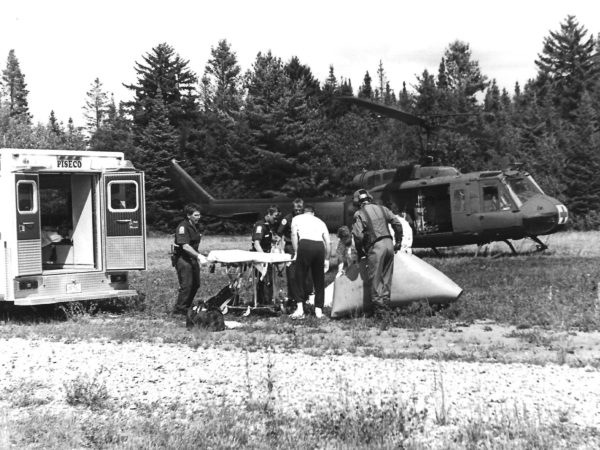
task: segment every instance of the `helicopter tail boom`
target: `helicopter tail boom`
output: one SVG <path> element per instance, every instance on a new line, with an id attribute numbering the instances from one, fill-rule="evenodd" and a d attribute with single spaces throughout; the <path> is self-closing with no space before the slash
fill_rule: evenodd
<path id="1" fill-rule="evenodd" d="M 208 204 L 213 202 L 215 198 L 197 183 L 178 163 L 175 159 L 172 159 L 170 168 L 172 181 L 175 185 L 178 191 L 184 195 L 185 195 L 187 201 L 203 204 Z"/>

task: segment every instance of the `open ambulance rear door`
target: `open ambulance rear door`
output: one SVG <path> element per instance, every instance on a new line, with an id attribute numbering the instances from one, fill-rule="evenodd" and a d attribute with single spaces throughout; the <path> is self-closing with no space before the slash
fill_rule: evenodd
<path id="1" fill-rule="evenodd" d="M 102 182 L 104 197 L 104 206 L 105 248 L 105 270 L 146 270 L 146 244 L 144 186 L 144 178 L 143 173 L 107 173 L 102 176 Z"/>

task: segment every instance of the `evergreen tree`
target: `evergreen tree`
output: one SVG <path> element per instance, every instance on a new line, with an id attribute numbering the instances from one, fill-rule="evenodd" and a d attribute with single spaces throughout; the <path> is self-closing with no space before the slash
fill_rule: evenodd
<path id="1" fill-rule="evenodd" d="M 243 91 L 241 71 L 236 55 L 225 40 L 219 42 L 216 48 L 211 49 L 211 58 L 208 62 L 202 80 L 202 99 L 204 108 L 200 120 L 199 126 L 192 138 L 193 141 L 186 152 L 184 166 L 194 175 L 200 176 L 203 182 L 218 195 L 234 195 L 240 188 L 239 174 L 241 170 L 240 164 L 241 154 L 250 140 L 240 113 L 243 103 Z"/>
<path id="2" fill-rule="evenodd" d="M 321 100 L 321 109 L 326 118 L 335 118 L 340 116 L 349 110 L 349 106 L 340 102 L 335 100 L 335 97 L 341 95 L 341 87 L 335 74 L 335 70 L 333 65 L 330 65 L 328 75 L 323 85 L 320 96 Z M 345 92 L 347 93 L 349 89 L 345 88 Z"/>
<path id="3" fill-rule="evenodd" d="M 522 100 L 522 96 L 520 84 L 517 81 L 515 84 L 514 90 L 513 103 L 518 106 L 521 102 Z"/>
<path id="4" fill-rule="evenodd" d="M 323 94 L 326 96 L 331 96 L 335 95 L 338 90 L 338 83 L 337 78 L 335 74 L 334 66 L 330 65 L 327 79 L 325 81 L 323 89 Z"/>
<path id="5" fill-rule="evenodd" d="M 505 88 L 503 88 L 500 95 L 500 103 L 502 108 L 506 111 L 510 111 L 510 110 L 512 106 L 512 102 L 510 96 L 508 92 Z"/>
<path id="6" fill-rule="evenodd" d="M 320 146 L 316 138 L 317 122 L 317 111 L 313 102 L 307 97 L 303 80 L 292 80 L 288 75 L 280 58 L 273 56 L 270 51 L 266 54 L 258 54 L 251 71 L 246 74 L 247 99 L 244 114 L 252 138 L 250 142 L 252 149 L 243 157 L 247 168 L 245 183 L 260 194 L 273 193 L 287 193 L 291 195 L 307 195 L 314 191 L 319 181 L 312 171 Z M 332 85 L 325 84 L 322 95 L 337 95 L 337 82 L 331 68 L 329 81 Z"/>
<path id="7" fill-rule="evenodd" d="M 342 77 L 341 82 L 339 88 L 339 95 L 342 96 L 353 96 L 353 91 L 352 84 L 350 79 L 346 79 Z"/>
<path id="8" fill-rule="evenodd" d="M 394 92 L 391 88 L 389 82 L 390 81 L 386 81 L 383 100 L 384 100 L 384 104 L 388 105 L 392 105 L 396 104 L 396 97 Z"/>
<path id="9" fill-rule="evenodd" d="M 591 89 L 597 80 L 600 67 L 598 60 L 598 53 L 595 47 L 593 36 L 587 36 L 587 30 L 577 22 L 574 16 L 569 15 L 560 27 L 560 31 L 550 32 L 550 36 L 545 38 L 542 53 L 538 54 L 538 58 L 535 62 L 538 67 L 537 85 L 540 90 L 547 84 L 550 88 L 553 102 L 559 109 L 563 118 L 569 118 L 578 105 L 584 91 Z"/>
<path id="10" fill-rule="evenodd" d="M 599 113 L 589 93 L 585 91 L 581 97 L 581 102 L 579 106 L 574 112 L 574 121 L 564 126 L 568 131 L 562 135 L 566 137 L 565 148 L 566 161 L 562 176 L 565 189 L 562 196 L 569 209 L 572 221 L 577 228 L 584 229 L 597 229 L 600 225 L 600 179 L 597 175 L 600 171 L 600 130 L 598 126 Z"/>
<path id="11" fill-rule="evenodd" d="M 281 59 L 273 55 L 270 50 L 265 54 L 259 52 L 251 70 L 247 72 L 245 85 L 247 92 L 245 115 L 252 137 L 251 148 L 244 157 L 247 168 L 245 175 L 247 183 L 254 188 L 255 192 L 262 194 L 267 189 L 279 189 L 293 170 L 293 160 L 285 155 L 286 151 L 281 145 L 282 127 L 286 118 L 283 110 L 286 87 L 289 83 L 289 79 L 286 74 Z"/>
<path id="12" fill-rule="evenodd" d="M 398 104 L 401 110 L 407 111 L 411 111 L 412 109 L 412 104 L 413 100 L 406 87 L 406 82 L 403 82 L 401 91 L 398 98 Z"/>
<path id="13" fill-rule="evenodd" d="M 139 147 L 136 154 L 132 155 L 132 161 L 141 169 L 145 171 L 147 220 L 154 227 L 160 229 L 171 229 L 174 224 L 175 211 L 180 206 L 173 191 L 168 174 L 168 169 L 172 155 L 176 153 L 178 142 L 178 134 L 175 128 L 169 122 L 169 111 L 163 100 L 163 97 L 159 87 L 156 97 L 151 99 L 149 107 L 154 111 L 149 123 L 139 134 Z"/>
<path id="14" fill-rule="evenodd" d="M 131 109 L 135 129 L 142 130 L 149 123 L 155 113 L 152 108 L 161 102 L 155 102 L 159 94 L 160 98 L 167 110 L 167 116 L 171 125 L 177 129 L 186 127 L 195 120 L 197 112 L 197 96 L 196 89 L 197 77 L 189 68 L 189 62 L 181 58 L 172 47 L 165 43 L 161 43 L 143 57 L 143 63 L 135 62 L 135 70 L 137 74 L 137 84 L 123 85 L 134 92 L 134 100 L 126 105 Z"/>
<path id="15" fill-rule="evenodd" d="M 99 130 L 106 121 L 110 106 L 108 93 L 103 90 L 103 86 L 98 77 L 96 78 L 92 84 L 89 91 L 86 94 L 86 100 L 84 108 L 84 116 L 86 120 L 86 129 L 91 136 Z"/>
<path id="16" fill-rule="evenodd" d="M 86 146 L 86 140 L 81 127 L 76 127 L 71 117 L 69 117 L 66 130 L 63 136 L 61 147 L 62 149 L 75 150 L 84 150 Z"/>
<path id="17" fill-rule="evenodd" d="M 285 64 L 284 69 L 286 74 L 292 82 L 300 82 L 304 87 L 307 97 L 317 97 L 320 93 L 320 83 L 314 76 L 309 66 L 302 64 L 297 56 L 293 56 L 288 63 Z"/>
<path id="18" fill-rule="evenodd" d="M 361 98 L 369 99 L 373 99 L 374 93 L 373 95 L 373 90 L 371 84 L 372 79 L 371 78 L 368 71 L 367 71 L 363 79 L 363 83 L 359 88 L 358 93 L 358 97 Z"/>
<path id="19" fill-rule="evenodd" d="M 220 40 L 216 48 L 211 48 L 211 57 L 207 63 L 202 81 L 208 89 L 206 92 L 209 97 L 204 99 L 206 109 L 209 105 L 224 114 L 239 112 L 242 105 L 242 84 L 241 69 L 238 63 L 236 54 L 232 51 L 230 46 L 226 40 Z"/>
<path id="20" fill-rule="evenodd" d="M 31 123 L 31 116 L 29 112 L 27 96 L 28 92 L 24 74 L 21 71 L 19 62 L 13 49 L 10 49 L 6 66 L 2 73 L 2 77 L 3 97 L 8 106 L 9 116 L 14 118 L 18 118 L 26 123 Z"/>
<path id="21" fill-rule="evenodd" d="M 379 101 L 386 104 L 385 93 L 385 88 L 387 81 L 384 70 L 383 65 L 380 59 L 379 65 L 377 71 L 378 86 L 375 94 L 375 98 Z"/>
<path id="22" fill-rule="evenodd" d="M 120 102 L 118 110 L 115 104 L 114 98 L 111 94 L 111 98 L 107 106 L 106 115 L 103 126 L 92 135 L 89 141 L 89 146 L 91 150 L 98 151 L 122 151 L 128 159 L 134 159 L 139 151 L 135 146 L 132 120 L 128 116 L 124 104 Z"/>
<path id="23" fill-rule="evenodd" d="M 472 60 L 470 47 L 467 43 L 459 41 L 455 41 L 449 45 L 445 52 L 443 60 L 445 68 L 445 79 L 449 90 L 453 92 L 459 112 L 466 112 L 477 104 L 476 94 L 484 91 L 488 84 L 487 77 L 482 74 L 477 61 Z M 444 77 L 438 73 L 438 83 Z"/>
<path id="24" fill-rule="evenodd" d="M 58 136 L 62 135 L 64 131 L 63 128 L 62 123 L 59 122 L 55 115 L 54 110 L 51 110 L 48 122 L 48 127 L 49 131 L 57 136 Z"/>
<path id="25" fill-rule="evenodd" d="M 450 87 L 449 86 L 448 80 L 446 72 L 446 64 L 444 56 L 441 60 L 440 64 L 438 69 L 437 84 L 438 89 L 442 90 L 446 90 Z"/>
<path id="26" fill-rule="evenodd" d="M 417 77 L 417 84 L 415 88 L 416 92 L 415 110 L 417 114 L 425 115 L 426 114 L 438 113 L 439 109 L 438 104 L 439 94 L 434 77 L 425 69 L 420 77 Z"/>
<path id="27" fill-rule="evenodd" d="M 500 110 L 501 106 L 500 99 L 500 91 L 496 83 L 496 79 L 493 79 L 490 87 L 486 91 L 483 108 L 485 112 L 489 112 L 496 113 Z"/>

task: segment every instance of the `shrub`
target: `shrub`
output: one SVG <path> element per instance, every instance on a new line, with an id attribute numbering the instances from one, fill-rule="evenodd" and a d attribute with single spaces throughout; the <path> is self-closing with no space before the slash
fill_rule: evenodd
<path id="1" fill-rule="evenodd" d="M 108 391 L 105 380 L 100 378 L 102 370 L 98 370 L 93 376 L 86 374 L 80 374 L 74 379 L 64 383 L 64 387 L 66 395 L 66 401 L 69 405 L 76 406 L 81 405 L 93 409 L 100 409 L 105 407 L 109 398 Z"/>

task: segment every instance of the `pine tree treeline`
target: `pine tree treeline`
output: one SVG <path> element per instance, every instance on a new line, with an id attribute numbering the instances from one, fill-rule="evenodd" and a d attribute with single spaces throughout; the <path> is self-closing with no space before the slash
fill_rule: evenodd
<path id="1" fill-rule="evenodd" d="M 555 196 L 569 207 L 573 227 L 584 229 L 600 228 L 600 77 L 599 42 L 572 16 L 568 16 L 556 31 L 549 32 L 536 59 L 537 74 L 522 87 L 516 82 L 513 94 L 498 87 L 495 79 L 483 74 L 467 43 L 454 41 L 445 49 L 436 73 L 423 70 L 409 92 L 405 83 L 395 92 L 381 62 L 372 76 L 367 71 L 355 93 L 351 81 L 336 75 L 333 65 L 323 83 L 316 80 L 310 68 L 295 57 L 286 62 L 270 52 L 258 53 L 252 67 L 244 73 L 230 44 L 223 39 L 213 49 L 200 78 L 168 43 L 159 44 L 135 63 L 136 81 L 127 85 L 134 98 L 117 106 L 98 78 L 92 83 L 85 106 L 89 149 L 123 151 L 146 173 L 149 226 L 168 230 L 178 218 L 181 205 L 166 176 L 170 158 L 175 158 L 214 195 L 219 197 L 322 196 L 349 194 L 352 177 L 363 170 L 388 168 L 429 156 L 439 163 L 456 166 L 462 171 L 506 168 L 510 163 L 522 162 L 548 194 Z M 24 142 L 32 147 L 37 139 L 25 137 L 27 129 L 33 136 L 37 127 L 31 125 L 26 100 L 26 84 L 12 54 L 3 75 L 0 130 L 10 144 Z M 445 115 L 442 126 L 427 142 L 421 130 L 336 101 L 335 96 L 354 94 L 420 115 Z M 66 135 L 68 131 L 55 126 L 52 115 L 45 134 Z"/>
<path id="2" fill-rule="evenodd" d="M 0 146 L 11 148 L 84 149 L 86 145 L 82 130 L 74 126 L 73 119 L 69 118 L 66 128 L 54 115 L 54 111 L 50 112 L 48 121 L 45 125 L 41 124 L 32 125 L 27 98 L 28 92 L 25 77 L 20 68 L 20 64 L 14 50 L 10 50 L 5 69 L 2 70 L 2 76 L 0 80 Z"/>

